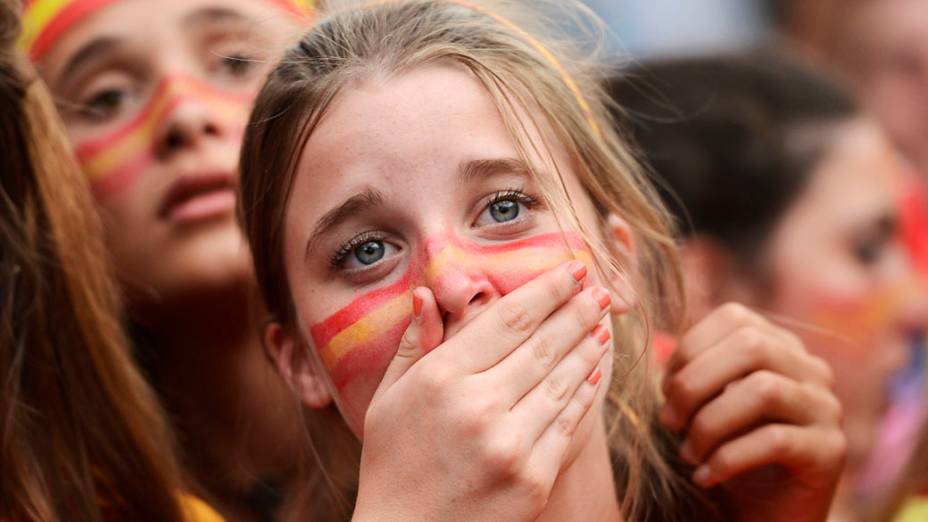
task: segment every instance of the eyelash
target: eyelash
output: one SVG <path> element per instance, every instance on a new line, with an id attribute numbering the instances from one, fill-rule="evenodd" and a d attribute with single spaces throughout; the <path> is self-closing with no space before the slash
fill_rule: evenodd
<path id="1" fill-rule="evenodd" d="M 329 260 L 330 266 L 334 269 L 341 267 L 345 260 L 355 249 L 368 242 L 373 241 L 385 241 L 385 234 L 378 232 L 369 231 L 357 235 L 341 245 L 333 254 Z"/>
<path id="2" fill-rule="evenodd" d="M 528 194 L 521 188 L 512 188 L 492 194 L 481 212 L 494 204 L 504 201 L 515 201 L 523 205 L 530 210 L 540 206 L 540 201 L 536 198 Z"/>

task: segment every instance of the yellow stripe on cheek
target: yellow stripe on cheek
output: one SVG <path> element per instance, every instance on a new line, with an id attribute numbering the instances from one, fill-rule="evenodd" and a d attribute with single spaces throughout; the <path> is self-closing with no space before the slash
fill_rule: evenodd
<path id="1" fill-rule="evenodd" d="M 410 291 L 404 293 L 388 301 L 378 308 L 334 336 L 326 346 L 319 350 L 322 359 L 327 368 L 331 369 L 335 367 L 341 357 L 356 347 L 370 341 L 395 326 L 401 321 L 411 316 L 412 310 Z"/>

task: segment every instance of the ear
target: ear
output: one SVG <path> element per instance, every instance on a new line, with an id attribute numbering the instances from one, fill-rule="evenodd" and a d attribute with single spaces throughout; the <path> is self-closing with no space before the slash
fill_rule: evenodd
<path id="1" fill-rule="evenodd" d="M 267 326 L 265 333 L 265 346 L 278 371 L 288 385 L 307 407 L 319 409 L 328 406 L 332 401 L 332 396 L 326 384 L 322 371 L 312 359 L 305 344 L 300 337 L 285 330 L 279 323 L 273 322 Z"/>
<path id="2" fill-rule="evenodd" d="M 606 242 L 611 254 L 617 261 L 619 266 L 624 268 L 623 273 L 611 274 L 610 285 L 620 294 L 613 297 L 611 311 L 616 315 L 626 313 L 637 304 L 638 299 L 635 282 L 635 278 L 639 266 L 635 238 L 629 225 L 624 219 L 610 212 L 606 220 Z"/>

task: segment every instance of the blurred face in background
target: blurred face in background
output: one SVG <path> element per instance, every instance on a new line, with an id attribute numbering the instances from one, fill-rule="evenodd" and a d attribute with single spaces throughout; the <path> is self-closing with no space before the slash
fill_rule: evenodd
<path id="1" fill-rule="evenodd" d="M 885 408 L 887 379 L 906 361 L 909 336 L 914 330 L 926 328 L 925 293 L 919 282 L 898 231 L 897 204 L 904 174 L 897 154 L 877 125 L 859 118 L 836 129 L 832 144 L 815 168 L 805 189 L 783 216 L 766 246 L 766 296 L 757 303 L 766 310 L 793 322 L 790 326 L 812 352 L 828 361 L 836 373 L 836 393 L 844 404 L 850 447 L 849 460 L 850 470 L 861 461 L 872 445 L 876 428 Z"/>
<path id="2" fill-rule="evenodd" d="M 912 160 L 924 175 L 928 175 L 928 3 L 923 0 L 866 0 L 852 10 L 841 36 L 840 61 L 857 83 L 862 99 L 883 123 L 893 140 L 906 156 Z"/>
<path id="3" fill-rule="evenodd" d="M 79 159 L 91 183 L 107 225 L 108 242 L 120 274 L 135 304 L 170 303 L 232 283 L 248 281 L 251 276 L 249 256 L 234 220 L 238 156 L 243 130 L 253 98 L 284 39 L 296 30 L 295 20 L 285 11 L 263 0 L 122 0 L 102 6 L 61 35 L 38 59 L 40 70 L 55 95 Z"/>

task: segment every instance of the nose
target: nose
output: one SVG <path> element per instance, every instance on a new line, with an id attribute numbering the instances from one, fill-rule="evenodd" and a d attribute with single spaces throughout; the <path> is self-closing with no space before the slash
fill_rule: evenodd
<path id="1" fill-rule="evenodd" d="M 155 141 L 156 156 L 160 159 L 169 159 L 183 151 L 193 149 L 200 146 L 207 140 L 225 137 L 229 134 L 229 130 L 215 110 L 204 100 L 198 97 L 192 95 L 177 97 L 177 106 L 167 114 L 158 129 Z"/>
<path id="2" fill-rule="evenodd" d="M 432 290 L 446 323 L 446 333 L 456 325 L 464 325 L 484 307 L 499 297 L 499 293 L 492 281 L 485 264 L 481 263 L 481 256 L 468 251 L 464 248 L 445 242 L 431 242 L 426 248 L 426 257 L 425 284 Z"/>

